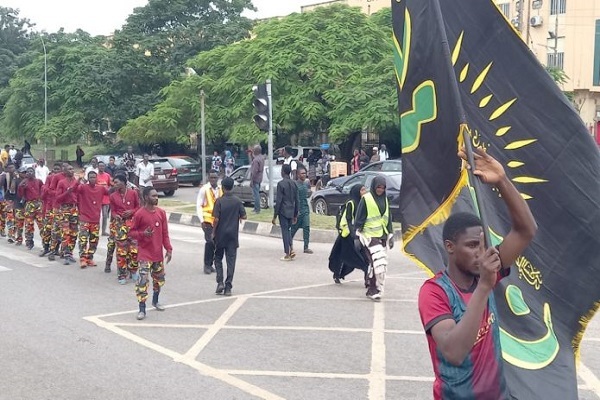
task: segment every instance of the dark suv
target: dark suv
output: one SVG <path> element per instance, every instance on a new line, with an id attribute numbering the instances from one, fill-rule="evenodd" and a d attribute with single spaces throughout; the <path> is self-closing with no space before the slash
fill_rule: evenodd
<path id="1" fill-rule="evenodd" d="M 177 169 L 170 164 L 167 158 L 153 158 L 148 161 L 154 165 L 154 177 L 152 180 L 153 187 L 159 192 L 163 192 L 165 196 L 173 196 L 179 185 L 177 175 L 178 174 Z"/>

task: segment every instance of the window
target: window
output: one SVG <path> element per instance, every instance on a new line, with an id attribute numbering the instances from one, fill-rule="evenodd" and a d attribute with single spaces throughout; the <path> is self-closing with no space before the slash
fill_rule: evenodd
<path id="1" fill-rule="evenodd" d="M 510 3 L 501 3 L 497 5 L 501 11 L 507 19 L 510 19 Z"/>
<path id="2" fill-rule="evenodd" d="M 558 68 L 562 70 L 564 67 L 564 53 L 562 52 L 552 52 L 547 54 L 547 66 L 552 67 Z"/>
<path id="3" fill-rule="evenodd" d="M 550 13 L 551 15 L 564 14 L 566 13 L 566 0 L 551 0 L 550 9 Z"/>

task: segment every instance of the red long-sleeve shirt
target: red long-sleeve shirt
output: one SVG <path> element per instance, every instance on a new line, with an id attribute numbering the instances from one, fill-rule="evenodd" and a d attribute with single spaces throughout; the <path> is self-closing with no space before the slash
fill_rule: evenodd
<path id="1" fill-rule="evenodd" d="M 23 184 L 18 186 L 17 192 L 19 197 L 25 199 L 26 202 L 30 201 L 39 200 L 41 199 L 42 191 L 42 186 L 43 184 L 41 180 L 33 178 L 34 179 L 25 179 Z"/>
<path id="2" fill-rule="evenodd" d="M 47 182 L 49 186 L 48 190 L 49 206 L 48 208 L 58 208 L 59 206 L 57 199 L 57 187 L 59 182 L 66 178 L 63 172 L 58 174 L 52 175 L 52 179 L 48 182 Z"/>
<path id="3" fill-rule="evenodd" d="M 124 212 L 128 210 L 132 210 L 135 212 L 139 207 L 139 196 L 137 191 L 128 188 L 123 196 L 119 191 L 113 192 L 109 197 L 110 202 L 111 214 L 121 217 Z"/>
<path id="4" fill-rule="evenodd" d="M 56 190 L 56 199 L 55 204 L 59 207 L 65 204 L 77 204 L 77 193 L 76 188 L 78 184 L 78 180 L 73 178 L 69 179 L 65 177 L 58 184 Z M 66 190 L 71 187 L 74 189 L 70 191 Z"/>
<path id="5" fill-rule="evenodd" d="M 138 246 L 138 261 L 158 262 L 163 261 L 163 247 L 167 252 L 172 252 L 172 248 L 169 237 L 168 230 L 168 222 L 165 211 L 156 207 L 152 212 L 145 208 L 141 208 L 135 213 L 130 231 L 131 237 L 137 240 Z M 149 227 L 153 232 L 151 236 L 147 237 L 144 233 Z"/>
<path id="6" fill-rule="evenodd" d="M 100 217 L 104 195 L 108 195 L 107 187 L 95 185 L 94 187 L 88 184 L 81 184 L 77 186 L 78 205 L 80 221 L 97 224 L 100 222 Z"/>

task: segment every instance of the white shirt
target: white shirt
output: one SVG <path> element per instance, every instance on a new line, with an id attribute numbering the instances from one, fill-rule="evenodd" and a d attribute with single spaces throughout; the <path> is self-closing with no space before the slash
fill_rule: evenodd
<path id="1" fill-rule="evenodd" d="M 206 194 L 206 184 L 200 188 L 198 193 L 196 206 L 197 210 L 197 214 L 201 224 L 204 222 L 203 213 L 203 207 L 207 205 Z M 219 198 L 220 193 L 221 189 L 219 185 L 214 189 L 209 183 L 210 190 L 212 190 L 215 200 Z"/>
<path id="2" fill-rule="evenodd" d="M 139 187 L 152 187 L 153 185 L 151 180 L 148 180 L 148 182 L 144 182 L 148 179 L 154 176 L 154 166 L 150 161 L 146 166 L 143 161 L 137 165 L 136 170 L 136 174 L 139 178 Z"/>
<path id="3" fill-rule="evenodd" d="M 40 180 L 45 184 L 48 176 L 50 172 L 49 168 L 45 165 L 42 166 L 38 165 L 35 168 L 35 178 Z"/>
<path id="4" fill-rule="evenodd" d="M 292 171 L 296 170 L 297 168 L 298 162 L 291 156 L 290 156 L 284 160 L 284 165 L 290 165 Z"/>
<path id="5" fill-rule="evenodd" d="M 99 173 L 99 169 L 97 168 L 95 168 L 90 165 L 85 170 L 84 175 L 84 179 L 87 180 L 88 180 L 88 176 L 89 172 L 93 171 L 97 174 Z"/>
<path id="6" fill-rule="evenodd" d="M 385 150 L 381 150 L 380 149 L 379 154 L 380 161 L 384 161 L 390 158 L 387 151 Z"/>
<path id="7" fill-rule="evenodd" d="M 17 152 L 17 150 L 15 149 L 10 149 L 8 153 L 10 158 L 14 161 L 14 158 Z"/>

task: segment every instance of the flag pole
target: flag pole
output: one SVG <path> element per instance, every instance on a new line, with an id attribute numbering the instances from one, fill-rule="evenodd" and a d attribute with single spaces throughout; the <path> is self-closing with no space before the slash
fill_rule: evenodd
<path id="1" fill-rule="evenodd" d="M 475 166 L 473 148 L 470 134 L 468 129 L 464 129 L 468 126 L 466 115 L 460 94 L 459 86 L 455 74 L 443 17 L 439 0 L 432 0 L 437 21 L 442 37 L 442 45 L 446 62 L 448 77 L 450 81 L 453 95 L 460 122 L 460 133 L 462 134 L 468 163 L 470 167 L 468 171 L 469 180 L 474 188 L 476 201 L 480 219 L 482 223 L 486 247 L 491 247 L 491 242 L 487 214 L 480 195 L 482 191 L 482 183 L 480 179 L 473 174 Z"/>

